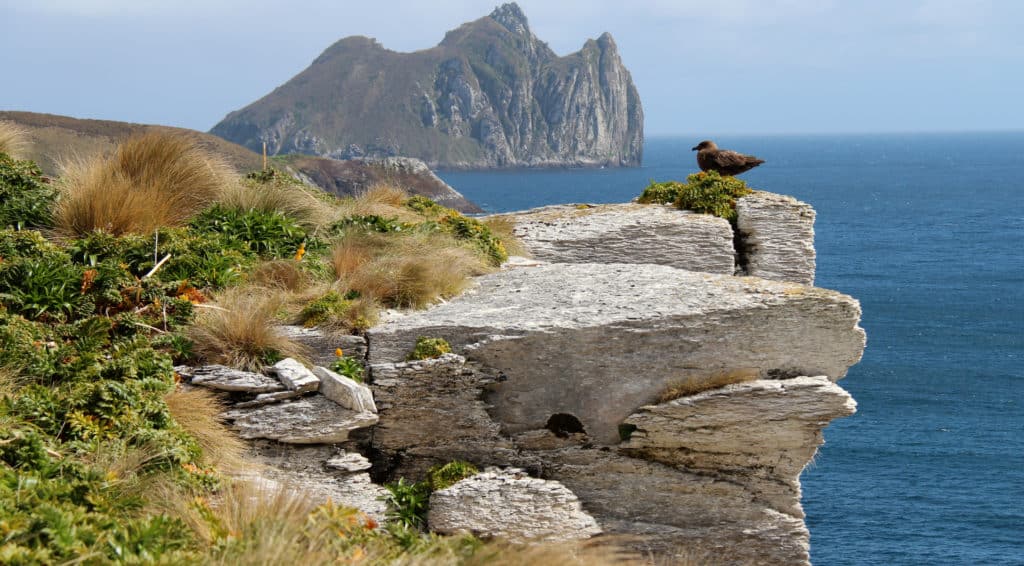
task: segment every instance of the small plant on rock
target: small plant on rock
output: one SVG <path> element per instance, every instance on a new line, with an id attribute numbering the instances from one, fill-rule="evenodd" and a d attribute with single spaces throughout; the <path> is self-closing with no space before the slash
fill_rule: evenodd
<path id="1" fill-rule="evenodd" d="M 438 358 L 445 354 L 452 352 L 450 344 L 442 338 L 433 338 L 422 336 L 417 338 L 416 344 L 413 349 L 406 358 L 407 361 L 424 360 Z"/>
<path id="2" fill-rule="evenodd" d="M 336 359 L 331 365 L 331 370 L 339 374 L 347 377 L 361 384 L 364 378 L 364 367 L 356 358 L 344 355 L 342 350 L 339 348 L 335 350 Z"/>
<path id="3" fill-rule="evenodd" d="M 715 215 L 735 223 L 736 218 L 736 199 L 754 192 L 743 181 L 731 176 L 721 176 L 718 172 L 708 171 L 689 175 L 685 184 L 674 181 L 659 183 L 652 182 L 643 192 L 638 199 L 639 203 L 673 203 L 677 208 Z"/>
<path id="4" fill-rule="evenodd" d="M 431 468 L 428 472 L 428 481 L 432 491 L 437 491 L 445 489 L 464 479 L 471 477 L 479 473 L 479 471 L 473 464 L 463 461 L 456 460 L 442 466 L 436 466 Z"/>

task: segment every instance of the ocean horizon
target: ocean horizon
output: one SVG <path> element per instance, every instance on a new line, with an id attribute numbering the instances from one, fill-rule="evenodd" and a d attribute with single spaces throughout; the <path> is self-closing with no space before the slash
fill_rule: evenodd
<path id="1" fill-rule="evenodd" d="M 803 503 L 811 536 L 811 562 L 827 565 L 890 564 L 1024 564 L 1024 290 L 1024 131 L 930 133 L 725 135 L 714 138 L 720 146 L 759 156 L 767 163 L 741 176 L 754 188 L 794 196 L 816 208 L 817 285 L 846 293 L 861 301 L 868 344 L 863 358 L 839 383 L 858 401 L 858 414 L 832 423 L 824 432 L 826 443 L 802 475 Z M 506 212 L 553 204 L 628 202 L 651 181 L 681 180 L 698 170 L 691 148 L 704 137 L 651 136 L 646 139 L 643 167 L 629 168 L 480 171 L 439 171 L 439 176 L 488 212 Z"/>

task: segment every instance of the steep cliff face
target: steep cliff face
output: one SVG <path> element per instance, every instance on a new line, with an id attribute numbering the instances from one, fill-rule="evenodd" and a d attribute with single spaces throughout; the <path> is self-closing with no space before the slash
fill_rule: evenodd
<path id="1" fill-rule="evenodd" d="M 304 153 L 335 158 L 405 156 L 421 158 L 433 167 L 468 168 L 539 166 L 638 166 L 642 158 L 643 116 L 639 95 L 609 33 L 587 42 L 580 51 L 560 58 L 531 32 L 525 15 L 516 4 L 504 4 L 488 16 L 451 30 L 437 47 L 413 53 L 390 52 L 370 38 L 346 37 L 327 49 L 308 69 L 255 103 L 230 114 L 210 132 L 256 150 L 266 141 L 272 153 Z"/>

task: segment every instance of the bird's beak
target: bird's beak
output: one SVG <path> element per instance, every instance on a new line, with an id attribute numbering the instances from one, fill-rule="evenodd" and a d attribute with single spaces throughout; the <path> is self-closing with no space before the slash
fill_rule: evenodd
<path id="1" fill-rule="evenodd" d="M 698 149 L 698 147 L 696 146 L 692 148 L 691 147 L 691 151 L 697 151 Z"/>

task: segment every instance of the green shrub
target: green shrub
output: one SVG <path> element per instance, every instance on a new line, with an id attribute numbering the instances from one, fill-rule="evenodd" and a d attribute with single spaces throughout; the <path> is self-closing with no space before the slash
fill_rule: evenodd
<path id="1" fill-rule="evenodd" d="M 308 303 L 302 310 L 300 314 L 300 321 L 304 326 L 309 328 L 321 325 L 331 320 L 343 317 L 352 303 L 351 296 L 347 294 L 344 298 L 338 291 L 331 290 L 320 297 Z"/>
<path id="2" fill-rule="evenodd" d="M 684 187 L 683 183 L 676 181 L 669 181 L 658 183 L 652 180 L 637 199 L 637 202 L 644 204 L 665 204 L 674 203 L 678 198 L 680 193 Z"/>
<path id="3" fill-rule="evenodd" d="M 420 336 L 417 340 L 413 349 L 406 358 L 407 361 L 433 359 L 452 352 L 451 347 L 447 341 L 442 338 L 432 338 Z"/>
<path id="4" fill-rule="evenodd" d="M 307 234 L 297 221 L 278 211 L 266 211 L 251 209 L 246 211 L 216 205 L 204 211 L 190 223 L 192 228 L 206 233 L 221 234 L 241 248 L 249 250 L 264 258 L 293 257 L 298 249 L 307 239 Z"/>
<path id="5" fill-rule="evenodd" d="M 0 153 L 0 228 L 9 227 L 20 229 L 50 226 L 52 222 L 52 208 L 57 196 L 57 190 L 43 174 L 39 167 L 30 161 L 18 161 L 3 153 Z"/>
<path id="6" fill-rule="evenodd" d="M 508 254 L 501 240 L 495 236 L 487 226 L 478 220 L 467 217 L 456 211 L 439 205 L 427 197 L 419 196 L 413 196 L 406 201 L 406 206 L 424 216 L 428 221 L 419 229 L 431 229 L 452 235 L 457 239 L 468 243 L 487 258 L 488 262 L 493 266 L 498 266 L 508 259 Z"/>
<path id="7" fill-rule="evenodd" d="M 688 175 L 686 185 L 675 181 L 660 183 L 652 182 L 637 199 L 640 203 L 674 203 L 677 208 L 715 215 L 735 223 L 736 216 L 736 199 L 754 192 L 743 181 L 731 176 L 722 176 L 717 172 L 711 171 Z"/>
<path id="8" fill-rule="evenodd" d="M 437 491 L 445 489 L 464 479 L 471 477 L 479 473 L 478 469 L 470 463 L 456 460 L 442 466 L 436 466 L 431 468 L 428 472 L 428 482 L 432 491 Z"/>

